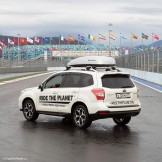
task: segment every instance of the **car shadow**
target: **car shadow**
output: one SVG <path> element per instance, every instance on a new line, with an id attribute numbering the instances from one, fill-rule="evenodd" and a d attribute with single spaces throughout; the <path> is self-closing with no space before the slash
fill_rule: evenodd
<path id="1" fill-rule="evenodd" d="M 128 143 L 126 144 L 137 143 L 138 141 L 138 132 L 137 132 L 129 127 L 130 126 L 107 125 L 95 122 L 92 125 L 92 126 L 87 129 L 79 129 L 74 126 L 71 120 L 69 120 L 65 118 L 55 118 L 49 117 L 48 119 L 44 120 L 40 120 L 33 122 L 25 121 L 25 120 L 20 122 L 21 129 L 27 133 L 34 134 L 38 134 L 39 137 L 39 133 L 44 134 L 46 134 L 46 136 L 52 135 L 56 138 L 60 140 L 62 135 L 66 136 L 66 138 L 68 138 L 73 141 L 74 139 L 74 141 L 79 138 L 79 143 L 91 142 L 96 143 L 104 144 L 108 143 L 117 144 Z"/>

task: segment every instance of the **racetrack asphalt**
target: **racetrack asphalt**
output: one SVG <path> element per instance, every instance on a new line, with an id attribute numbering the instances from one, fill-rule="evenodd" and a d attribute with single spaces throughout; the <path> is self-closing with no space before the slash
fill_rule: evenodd
<path id="1" fill-rule="evenodd" d="M 122 127 L 116 126 L 112 119 L 108 119 L 98 120 L 92 123 L 91 127 L 85 130 L 80 130 L 74 127 L 72 123 L 63 118 L 59 117 L 40 115 L 36 122 L 29 122 L 25 120 L 21 111 L 19 111 L 18 103 L 18 99 L 21 90 L 29 87 L 38 86 L 45 78 L 52 74 L 44 74 L 46 75 L 31 78 L 10 83 L 4 85 L 0 85 L 0 162 L 9 160 L 12 161 L 46 162 L 118 162 L 116 161 L 125 162 L 160 162 L 162 159 L 162 104 L 162 94 L 154 90 L 137 83 L 136 84 L 140 90 L 140 99 L 142 106 L 142 110 L 140 114 L 132 119 L 128 126 Z"/>

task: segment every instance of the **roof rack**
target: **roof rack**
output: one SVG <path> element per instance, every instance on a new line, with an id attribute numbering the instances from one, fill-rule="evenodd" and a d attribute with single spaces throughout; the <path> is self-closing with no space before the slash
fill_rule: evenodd
<path id="1" fill-rule="evenodd" d="M 85 70 L 90 71 L 96 72 L 94 71 L 96 71 L 93 67 L 89 66 L 83 67 L 78 67 L 66 66 L 66 71 L 71 70 L 82 70 L 87 71 Z"/>
<path id="2" fill-rule="evenodd" d="M 98 70 L 111 71 L 116 71 L 120 72 L 121 71 L 114 66 L 110 67 L 99 67 L 91 66 L 81 67 L 77 67 L 67 66 L 66 69 L 66 71 L 71 70 L 78 70 L 91 71 L 96 72 Z"/>

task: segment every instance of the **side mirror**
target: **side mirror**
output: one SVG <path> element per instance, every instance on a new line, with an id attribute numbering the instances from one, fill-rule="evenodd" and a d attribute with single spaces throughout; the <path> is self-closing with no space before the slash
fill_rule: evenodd
<path id="1" fill-rule="evenodd" d="M 38 90 L 39 88 L 42 92 L 43 90 L 43 85 L 41 83 L 38 87 Z"/>

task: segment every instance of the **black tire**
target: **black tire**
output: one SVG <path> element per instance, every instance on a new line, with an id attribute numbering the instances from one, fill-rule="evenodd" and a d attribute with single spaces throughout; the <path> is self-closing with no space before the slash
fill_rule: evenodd
<path id="1" fill-rule="evenodd" d="M 116 117 L 114 118 L 113 119 L 113 120 L 117 125 L 122 126 L 123 126 L 129 123 L 131 119 L 131 117 Z"/>
<path id="2" fill-rule="evenodd" d="M 89 119 L 89 115 L 87 110 L 85 106 L 83 105 L 77 105 L 74 109 L 72 113 L 72 117 L 74 125 L 81 129 L 88 128 L 91 124 L 92 122 L 93 121 Z"/>
<path id="3" fill-rule="evenodd" d="M 25 118 L 29 121 L 34 121 L 38 118 L 39 114 L 36 112 L 34 102 L 31 100 L 29 99 L 25 101 L 23 105 L 23 113 Z"/>

